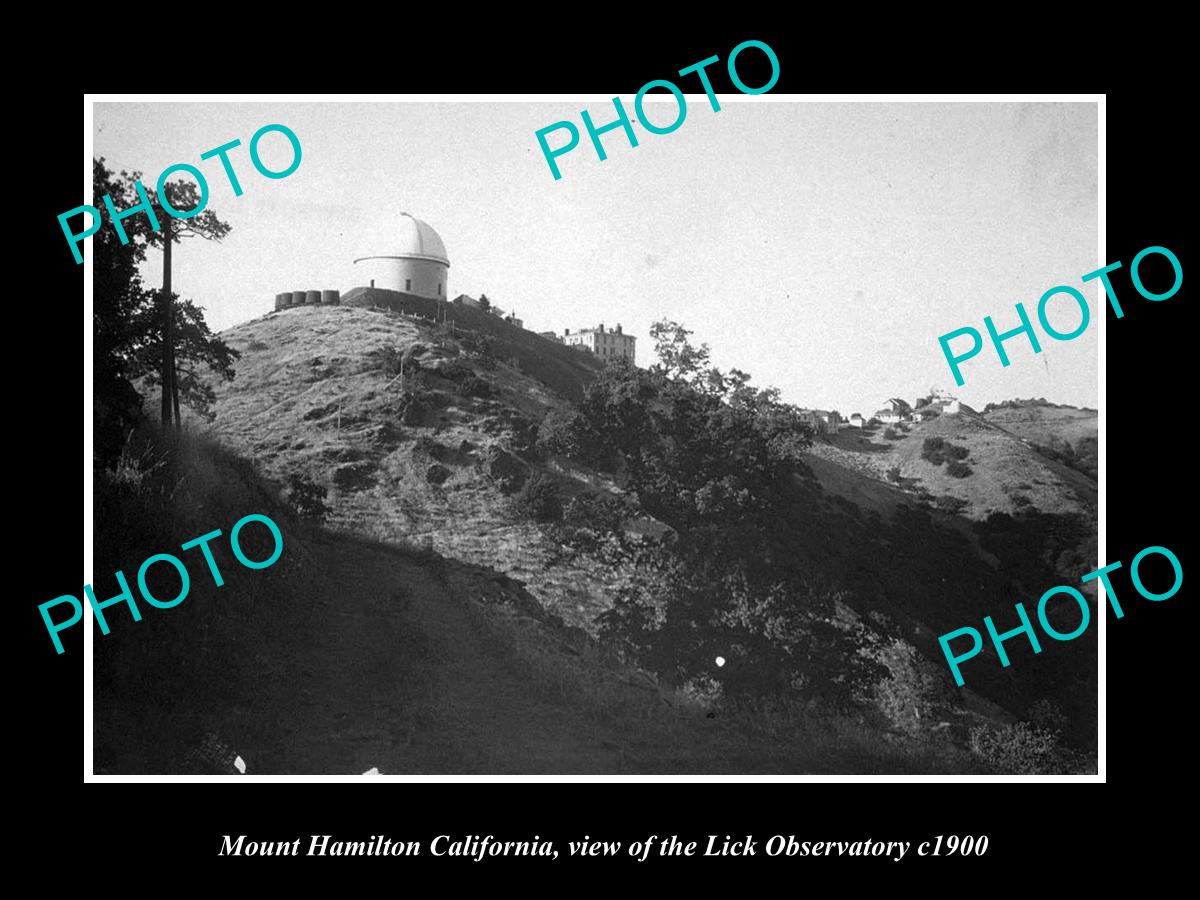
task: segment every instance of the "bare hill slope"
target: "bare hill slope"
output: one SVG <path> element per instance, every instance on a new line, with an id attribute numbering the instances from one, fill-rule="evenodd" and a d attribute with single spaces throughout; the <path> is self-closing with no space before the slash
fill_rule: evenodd
<path id="1" fill-rule="evenodd" d="M 513 510 L 512 495 L 532 470 L 522 455 L 546 413 L 566 407 L 600 367 L 594 357 L 532 335 L 478 351 L 478 333 L 450 329 L 419 318 L 350 307 L 301 307 L 272 314 L 229 330 L 223 337 L 242 354 L 234 381 L 217 385 L 215 429 L 224 441 L 259 462 L 267 475 L 282 485 L 297 474 L 331 490 L 331 525 L 384 541 L 420 543 L 448 557 L 495 568 L 526 583 L 545 608 L 584 628 L 603 607 L 618 574 L 570 560 L 533 523 Z M 567 492 L 589 490 L 596 479 L 564 472 L 558 476 Z M 494 317 L 479 313 L 508 331 L 520 331 Z M 544 381 L 524 370 L 544 373 Z"/>

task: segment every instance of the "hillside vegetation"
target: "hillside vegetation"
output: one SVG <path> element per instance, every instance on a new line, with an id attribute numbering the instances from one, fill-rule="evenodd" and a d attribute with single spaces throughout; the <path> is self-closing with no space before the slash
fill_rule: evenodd
<path id="1" fill-rule="evenodd" d="M 1098 416 L 1095 410 L 1050 404 L 1044 401 L 1027 400 L 987 406 L 983 415 L 985 420 L 1028 442 L 1044 455 L 1073 468 L 1096 480 L 1098 464 Z"/>
<path id="2" fill-rule="evenodd" d="M 991 614 L 1011 613 L 1013 602 L 1055 584 L 1094 538 L 1094 500 L 1078 473 L 1047 460 L 1015 437 L 971 414 L 918 426 L 968 448 L 971 476 L 957 479 L 923 459 L 917 432 L 896 442 L 858 434 L 859 445 L 818 442 L 792 465 L 793 475 L 767 478 L 770 514 L 756 519 L 766 541 L 722 542 L 719 515 L 703 518 L 736 497 L 714 495 L 674 501 L 667 481 L 657 502 L 637 458 L 668 472 L 682 463 L 668 434 L 623 427 L 603 460 L 597 441 L 557 441 L 590 416 L 605 432 L 643 407 L 654 421 L 682 426 L 680 403 L 724 417 L 721 406 L 696 405 L 687 392 L 653 379 L 633 393 L 629 376 L 601 370 L 588 356 L 534 336 L 505 346 L 502 357 L 479 331 L 366 309 L 311 307 L 271 314 L 222 335 L 241 355 L 234 381 L 215 385 L 215 435 L 257 463 L 267 480 L 280 487 L 308 484 L 327 493 L 329 528 L 348 539 L 419 548 L 447 564 L 508 579 L 552 622 L 561 619 L 565 644 L 593 648 L 608 660 L 595 671 L 553 663 L 557 678 L 588 687 L 618 664 L 643 684 L 739 725 L 743 737 L 789 721 L 784 733 L 828 715 L 874 736 L 871 752 L 892 760 L 895 739 L 961 754 L 970 729 L 1028 718 L 1039 702 L 1051 698 L 1065 710 L 1067 737 L 1086 752 L 1095 738 L 1094 643 L 1085 638 L 1057 650 L 1051 666 L 1036 660 L 1002 670 L 993 655 L 975 660 L 968 689 L 951 690 L 935 635 Z M 764 607 L 771 585 L 744 581 L 750 619 L 739 614 L 692 648 L 689 667 L 667 631 L 645 619 L 647 597 L 678 596 L 670 605 L 693 604 L 705 577 L 718 586 L 753 571 L 793 585 Z M 836 693 L 854 680 L 856 659 L 876 675 L 865 696 L 874 712 L 838 713 L 822 701 L 807 710 L 784 701 L 790 670 L 805 684 L 820 668 Z M 783 679 L 756 700 L 730 696 L 738 678 L 768 679 L 774 653 Z M 683 555 L 710 526 L 722 566 Z M 959 505 L 939 509 L 931 499 L 957 496 Z M 711 595 L 720 608 L 743 589 Z M 527 652 L 540 653 L 541 639 L 521 641 Z M 712 646 L 729 665 L 714 669 Z M 784 619 L 793 637 L 779 640 Z M 727 555 L 741 545 L 742 563 Z M 550 377 L 543 357 L 557 360 Z"/>
<path id="3" fill-rule="evenodd" d="M 284 534 L 284 553 L 272 568 L 256 572 L 242 569 L 219 540 L 211 548 L 227 583 L 219 589 L 194 565 L 192 591 L 182 605 L 166 611 L 143 607 L 143 621 L 134 623 L 110 610 L 111 635 L 95 635 L 94 748 L 98 773 L 235 774 L 234 756 L 242 757 L 248 773 L 556 773 L 918 772 L 975 770 L 980 763 L 955 744 L 886 733 L 862 719 L 771 707 L 717 714 L 683 694 L 667 689 L 546 613 L 521 585 L 488 568 L 456 562 L 402 542 L 386 544 L 325 529 L 296 517 L 248 462 L 209 440 L 164 438 L 147 428 L 134 437 L 118 468 L 96 479 L 97 572 L 114 570 L 219 526 L 224 530 L 250 510 L 270 515 Z M 97 576 L 98 593 L 110 585 Z"/>

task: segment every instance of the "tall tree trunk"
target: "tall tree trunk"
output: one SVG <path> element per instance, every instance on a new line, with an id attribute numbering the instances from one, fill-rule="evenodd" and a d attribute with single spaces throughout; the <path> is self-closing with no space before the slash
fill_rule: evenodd
<path id="1" fill-rule="evenodd" d="M 177 369 L 175 361 L 174 348 L 172 348 L 172 396 L 175 425 L 177 430 L 181 429 L 180 401 L 179 396 L 179 381 Z"/>
<path id="2" fill-rule="evenodd" d="M 163 339 L 161 369 L 161 383 L 162 389 L 161 412 L 162 425 L 166 428 L 172 424 L 174 385 L 174 356 L 173 311 L 171 277 L 172 244 L 171 221 L 170 216 L 164 216 L 163 229 L 164 246 L 163 269 Z"/>

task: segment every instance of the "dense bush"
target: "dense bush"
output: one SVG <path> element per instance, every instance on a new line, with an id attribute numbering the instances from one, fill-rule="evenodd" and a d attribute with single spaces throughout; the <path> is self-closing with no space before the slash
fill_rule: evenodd
<path id="1" fill-rule="evenodd" d="M 903 479 L 902 478 L 900 469 L 897 465 L 892 467 L 887 470 L 887 479 L 894 483 L 901 483 Z"/>
<path id="2" fill-rule="evenodd" d="M 493 353 L 495 338 L 490 334 L 472 331 L 461 331 L 456 334 L 458 342 L 463 351 L 474 357 L 486 359 L 494 359 Z"/>
<path id="3" fill-rule="evenodd" d="M 964 460 L 969 456 L 969 449 L 952 443 L 939 436 L 935 437 L 929 437 L 924 440 L 922 448 L 922 458 L 937 466 L 946 462 Z"/>
<path id="4" fill-rule="evenodd" d="M 971 467 L 957 460 L 951 460 L 947 463 L 946 470 L 947 474 L 956 478 L 964 478 L 970 476 L 973 472 Z"/>
<path id="5" fill-rule="evenodd" d="M 325 502 L 327 495 L 327 488 L 300 474 L 293 474 L 289 477 L 286 500 L 301 517 L 317 522 L 323 522 L 332 510 Z"/>
<path id="6" fill-rule="evenodd" d="M 401 349 L 393 345 L 385 345 L 377 348 L 368 355 L 374 359 L 384 374 L 390 378 L 400 374 L 403 363 L 403 355 Z"/>
<path id="7" fill-rule="evenodd" d="M 900 436 L 894 428 L 889 426 L 883 430 L 883 436 L 885 439 L 894 440 Z"/>
<path id="8" fill-rule="evenodd" d="M 587 493 L 578 495 L 570 499 L 565 506 L 563 514 L 564 523 L 576 528 L 585 528 L 598 533 L 611 533 L 619 530 L 627 514 L 622 502 L 614 497 Z"/>
<path id="9" fill-rule="evenodd" d="M 555 410 L 546 415 L 540 424 L 535 441 L 535 450 L 543 457 L 561 455 L 591 465 L 600 463 L 599 444 L 588 423 L 574 410 Z"/>
<path id="10" fill-rule="evenodd" d="M 563 514 L 561 495 L 558 485 L 552 479 L 541 472 L 534 472 L 524 483 L 516 498 L 517 508 L 522 514 L 541 522 L 546 522 L 561 519 Z"/>
<path id="11" fill-rule="evenodd" d="M 876 706 L 883 712 L 894 727 L 909 734 L 920 734 L 955 704 L 955 699 L 935 666 L 919 654 L 907 641 L 893 637 L 876 643 L 868 653 L 887 668 L 889 675 L 875 685 L 872 696 Z"/>
<path id="12" fill-rule="evenodd" d="M 1012 775 L 1055 774 L 1075 774 L 1083 762 L 1062 741 L 1061 734 L 1056 728 L 1027 722 L 1000 727 L 981 725 L 972 729 L 969 736 L 969 749 L 990 773 Z"/>
<path id="13" fill-rule="evenodd" d="M 493 390 L 491 384 L 487 381 L 473 374 L 471 374 L 459 381 L 457 390 L 460 395 L 484 399 L 489 398 L 493 396 Z"/>

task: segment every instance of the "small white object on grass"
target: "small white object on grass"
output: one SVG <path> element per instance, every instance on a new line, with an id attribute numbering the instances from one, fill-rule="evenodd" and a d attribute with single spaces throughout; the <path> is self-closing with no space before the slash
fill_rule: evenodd
<path id="1" fill-rule="evenodd" d="M 718 667 L 723 667 L 726 662 L 725 658 L 721 656 L 717 656 L 715 659 L 715 662 Z"/>
<path id="2" fill-rule="evenodd" d="M 239 754 L 234 760 L 233 764 L 240 774 L 245 774 L 247 767 L 245 762 Z"/>

